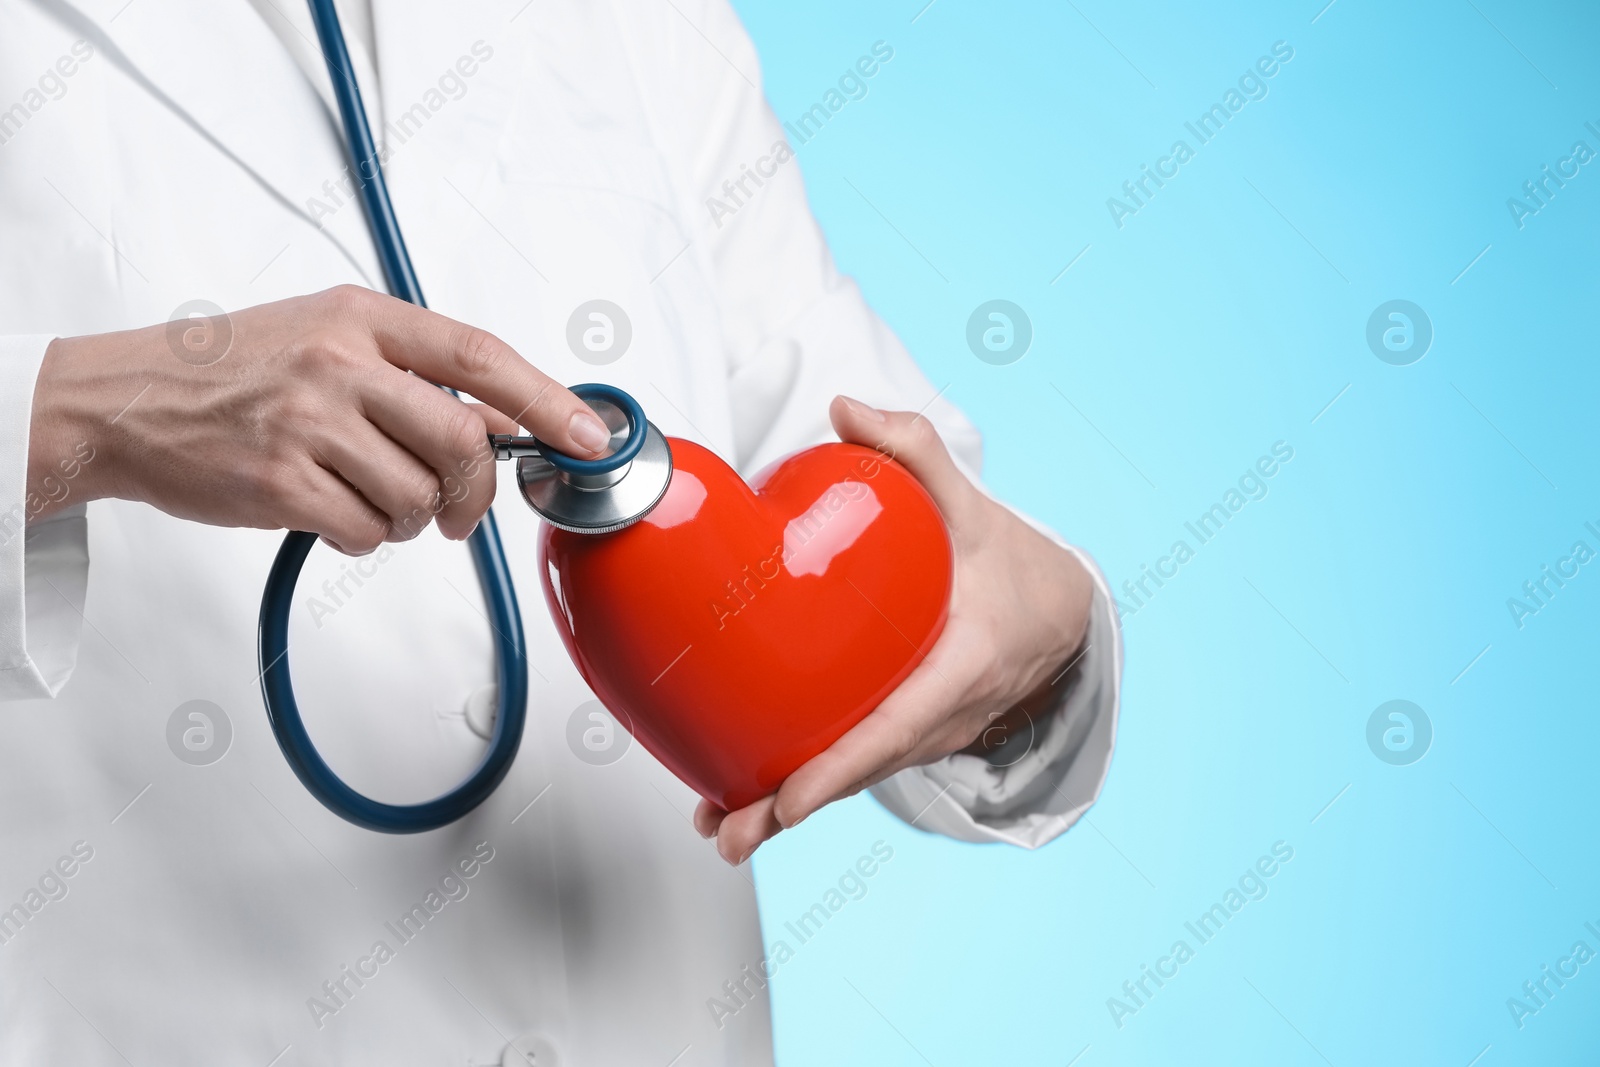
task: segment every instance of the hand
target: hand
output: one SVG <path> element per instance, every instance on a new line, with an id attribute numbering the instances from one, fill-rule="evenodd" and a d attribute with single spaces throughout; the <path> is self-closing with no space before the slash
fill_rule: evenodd
<path id="1" fill-rule="evenodd" d="M 367 289 L 345 286 L 252 308 L 217 319 L 57 340 L 48 348 L 36 383 L 29 456 L 29 497 L 43 502 L 34 518 L 77 500 L 113 497 L 146 502 L 172 515 L 215 525 L 310 531 L 348 554 L 366 554 L 384 542 L 414 538 L 436 515 L 441 533 L 458 540 L 469 535 L 492 502 L 496 478 L 487 433 L 515 433 L 518 423 L 563 451 L 586 459 L 601 454 L 610 438 L 604 425 L 585 404 L 488 333 Z M 465 404 L 429 382 L 456 387 L 489 405 Z M 62 492 L 58 470 L 72 480 Z"/>
<path id="2" fill-rule="evenodd" d="M 761 843 L 828 803 L 852 795 L 905 768 L 930 763 L 965 749 L 980 749 L 1023 711 L 1047 708 L 1052 686 L 1079 652 L 1085 636 L 1093 586 L 1089 575 L 1073 554 L 1056 545 L 981 492 L 957 468 L 928 420 L 906 412 L 885 413 L 840 396 L 829 411 L 834 426 L 842 440 L 877 448 L 904 464 L 931 494 L 950 530 L 954 549 L 954 578 L 948 620 L 936 645 L 893 694 L 827 750 L 797 769 L 774 794 L 730 814 L 703 799 L 695 813 L 694 824 L 703 836 L 716 836 L 718 852 L 730 863 L 743 863 Z"/>

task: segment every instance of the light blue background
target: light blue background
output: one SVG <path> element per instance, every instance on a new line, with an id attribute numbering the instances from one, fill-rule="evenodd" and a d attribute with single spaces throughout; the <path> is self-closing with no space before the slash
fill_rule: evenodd
<path id="1" fill-rule="evenodd" d="M 814 207 L 840 259 L 929 374 L 986 432 L 988 481 L 1004 496 L 1091 550 L 1116 586 L 1157 558 L 1278 439 L 1291 443 L 1295 458 L 1125 626 L 1127 656 L 1119 746 L 1102 800 L 1073 831 L 1038 852 L 957 844 L 905 828 L 865 797 L 831 808 L 761 849 L 754 861 L 770 940 L 880 838 L 895 858 L 777 974 L 774 996 L 780 1064 L 1454 1064 L 1577 1063 L 1600 1039 L 1600 960 L 1590 964 L 1519 1031 L 1505 1001 L 1600 925 L 1595 699 L 1600 563 L 1591 563 L 1519 631 L 1505 603 L 1581 538 L 1600 551 L 1594 420 L 1599 160 L 1518 230 L 1505 202 L 1600 124 L 1596 7 L 1483 0 L 1419 3 L 1047 4 L 779 2 L 740 0 L 780 116 L 796 118 L 879 38 L 896 56 L 799 155 Z M 1278 40 L 1296 52 L 1254 100 L 1120 231 L 1105 202 L 1176 139 Z M 1260 856 L 1281 839 L 1295 858 L 1120 1030 L 1106 1001 L 1156 959 Z M 992 297 L 1020 303 L 1037 331 L 1031 351 L 1010 367 L 980 363 L 964 344 L 968 313 Z M 1431 351 L 1408 368 L 1381 363 L 1364 341 L 1368 315 L 1395 297 L 1422 305 L 1436 330 Z M 1368 715 L 1395 697 L 1420 704 L 1436 731 L 1430 752 L 1410 767 L 1380 763 L 1365 742 Z"/>

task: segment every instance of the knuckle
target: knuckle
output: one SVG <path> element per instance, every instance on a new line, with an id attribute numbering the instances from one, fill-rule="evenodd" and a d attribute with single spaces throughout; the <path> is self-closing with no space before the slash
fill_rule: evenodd
<path id="1" fill-rule="evenodd" d="M 317 335 L 308 351 L 302 352 L 303 360 L 309 364 L 306 370 L 319 376 L 328 375 L 342 376 L 363 367 L 367 362 L 370 346 L 363 344 L 349 333 L 331 329 Z"/>
<path id="2" fill-rule="evenodd" d="M 461 467 L 487 451 L 487 427 L 480 415 L 464 404 L 455 403 L 440 428 L 441 440 L 451 455 L 461 461 Z"/>
<path id="3" fill-rule="evenodd" d="M 907 447 L 919 450 L 942 448 L 942 441 L 932 423 L 926 417 L 915 417 L 904 429 Z"/>
<path id="4" fill-rule="evenodd" d="M 363 556 L 377 550 L 388 538 L 391 532 L 390 523 L 368 516 L 365 521 L 356 521 L 349 524 L 349 528 L 340 533 L 338 540 L 348 554 L 354 556 Z"/>
<path id="5" fill-rule="evenodd" d="M 537 383 L 527 406 L 528 410 L 543 410 L 548 406 L 551 392 L 555 385 L 552 380 L 544 379 Z"/>
<path id="6" fill-rule="evenodd" d="M 326 380 L 331 371 L 344 367 L 353 355 L 353 346 L 347 339 L 343 331 L 331 326 L 324 325 L 309 330 L 298 338 L 298 342 L 286 348 L 281 369 L 291 389 L 313 381 Z"/>
<path id="7" fill-rule="evenodd" d="M 283 468 L 279 462 L 263 457 L 242 460 L 235 468 L 235 492 L 246 501 L 258 505 L 268 504 L 279 495 L 283 476 Z"/>
<path id="8" fill-rule="evenodd" d="M 563 416 L 565 409 L 557 405 L 553 392 L 558 386 L 553 380 L 545 379 L 535 383 L 522 410 L 518 415 L 518 422 L 536 434 L 549 431 L 557 421 L 564 430 L 570 414 Z M 582 407 L 571 409 L 577 411 Z"/>
<path id="9" fill-rule="evenodd" d="M 420 479 L 406 494 L 403 501 L 407 511 L 400 521 L 411 531 L 411 537 L 421 532 L 441 509 L 441 498 L 437 482 L 431 478 Z"/>
<path id="10" fill-rule="evenodd" d="M 278 414 L 290 425 L 286 428 L 280 427 L 278 433 L 274 434 L 274 444 L 280 446 L 289 445 L 289 438 L 300 440 L 300 435 L 306 427 L 317 424 L 324 406 L 316 391 L 297 381 L 289 386 L 276 406 Z"/>
<path id="11" fill-rule="evenodd" d="M 446 476 L 440 483 L 440 509 L 450 504 L 458 504 L 470 495 L 470 485 L 461 477 L 453 473 Z"/>
<path id="12" fill-rule="evenodd" d="M 418 505 L 392 519 L 388 535 L 390 540 L 408 541 L 420 535 L 431 522 L 434 512 L 432 508 L 424 505 Z"/>
<path id="13" fill-rule="evenodd" d="M 439 510 L 452 506 L 459 507 L 473 500 L 476 506 L 464 510 L 475 510 L 480 513 L 488 507 L 493 498 L 495 485 L 492 477 L 473 479 L 475 462 L 463 466 L 460 470 L 447 475 L 439 482 Z"/>
<path id="14" fill-rule="evenodd" d="M 473 379 L 492 377 L 504 367 L 511 351 L 502 341 L 487 331 L 468 325 L 455 348 L 456 362 L 463 372 Z"/>
<path id="15" fill-rule="evenodd" d="M 375 295 L 372 290 L 350 283 L 345 283 L 333 287 L 318 295 L 327 303 L 329 312 L 336 317 L 345 317 L 358 315 L 370 306 L 370 301 Z"/>

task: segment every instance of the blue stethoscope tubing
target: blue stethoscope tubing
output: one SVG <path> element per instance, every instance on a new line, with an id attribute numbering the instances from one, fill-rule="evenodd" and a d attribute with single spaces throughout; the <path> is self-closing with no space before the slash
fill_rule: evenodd
<path id="1" fill-rule="evenodd" d="M 364 796 L 343 782 L 321 757 L 308 735 L 292 690 L 288 657 L 288 626 L 298 575 L 317 537 L 305 531 L 288 533 L 270 570 L 259 617 L 258 650 L 262 691 L 274 735 L 296 776 L 323 805 L 346 820 L 370 830 L 392 833 L 415 833 L 435 829 L 462 818 L 484 801 L 504 779 L 518 751 L 525 724 L 528 683 L 526 644 L 517 598 L 492 510 L 468 539 L 493 634 L 496 654 L 497 712 L 488 750 L 479 766 L 458 788 L 426 802 L 407 805 L 383 803 Z M 390 292 L 418 306 L 426 307 L 391 201 L 333 0 L 308 0 L 340 112 L 347 147 Z"/>

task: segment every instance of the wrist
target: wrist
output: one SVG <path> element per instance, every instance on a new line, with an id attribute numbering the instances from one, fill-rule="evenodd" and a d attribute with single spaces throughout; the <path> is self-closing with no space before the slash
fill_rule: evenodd
<path id="1" fill-rule="evenodd" d="M 1079 556 L 1017 519 L 1019 538 L 1012 546 L 1013 559 L 1030 561 L 1028 587 L 1035 595 L 1027 609 L 1029 617 L 1036 620 L 1038 640 L 1027 654 L 1028 664 L 1020 680 L 1021 692 L 1003 713 L 991 716 L 986 729 L 961 752 L 993 760 L 1009 738 L 1032 737 L 1034 729 L 1060 705 L 1063 694 L 1073 683 L 1074 668 L 1087 651 L 1090 612 L 1093 608 L 1094 580 Z"/>
<path id="2" fill-rule="evenodd" d="M 110 466 L 106 445 L 106 419 L 94 413 L 87 383 L 75 380 L 73 370 L 86 338 L 56 338 L 46 349 L 35 383 L 30 426 L 25 503 L 29 520 L 42 519 L 71 505 L 108 495 L 105 488 Z"/>
<path id="3" fill-rule="evenodd" d="M 1054 621 L 1057 638 L 1053 667 L 1046 684 L 1060 677 L 1083 652 L 1089 629 L 1089 616 L 1093 606 L 1094 579 L 1077 553 L 1053 541 L 1050 545 L 1056 563 L 1052 570 L 1054 581 L 1047 584 L 1049 599 L 1045 617 Z"/>

